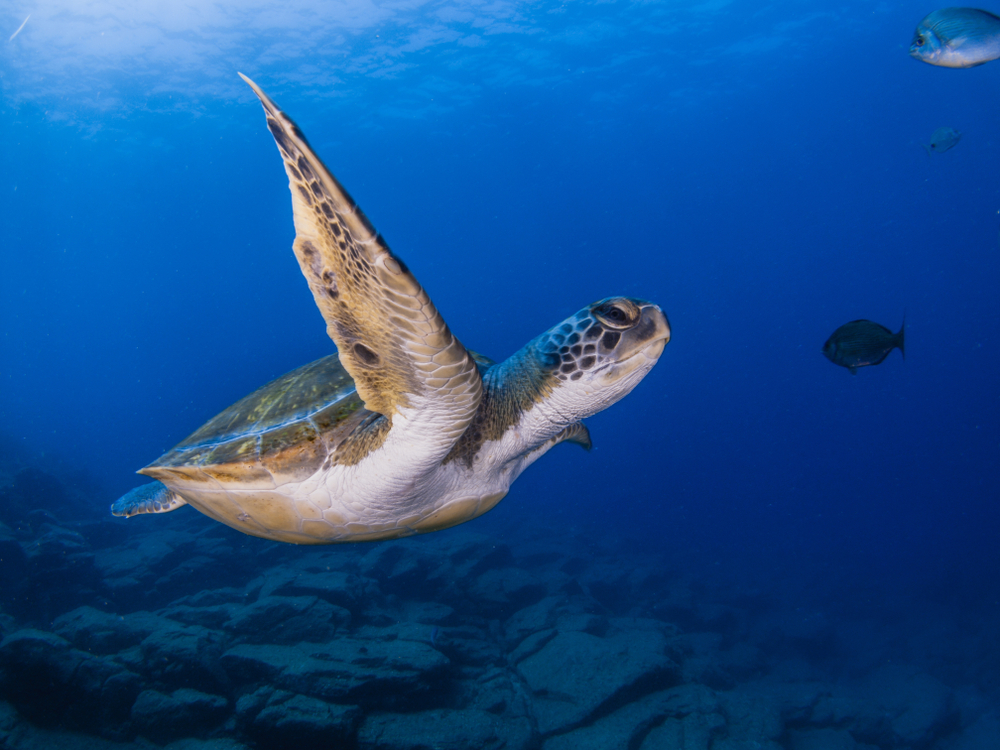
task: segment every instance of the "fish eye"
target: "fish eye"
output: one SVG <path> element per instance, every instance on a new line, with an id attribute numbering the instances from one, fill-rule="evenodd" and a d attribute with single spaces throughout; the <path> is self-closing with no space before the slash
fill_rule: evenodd
<path id="1" fill-rule="evenodd" d="M 914 45 L 918 47 L 923 46 L 925 42 L 923 38 L 924 37 L 917 37 L 914 41 Z"/>

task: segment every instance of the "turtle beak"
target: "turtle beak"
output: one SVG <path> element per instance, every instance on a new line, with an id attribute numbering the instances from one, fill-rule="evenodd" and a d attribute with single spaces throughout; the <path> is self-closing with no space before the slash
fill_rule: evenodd
<path id="1" fill-rule="evenodd" d="M 650 302 L 642 306 L 639 323 L 629 333 L 634 339 L 634 345 L 639 348 L 647 358 L 654 360 L 658 359 L 671 336 L 670 324 L 666 316 L 658 306 Z"/>
<path id="2" fill-rule="evenodd" d="M 602 370 L 602 379 L 609 384 L 620 380 L 638 371 L 647 372 L 656 363 L 671 335 L 669 323 L 665 315 L 657 305 L 650 303 L 642 303 L 639 320 L 632 328 L 622 332 L 621 339 L 615 351 L 615 362 Z"/>

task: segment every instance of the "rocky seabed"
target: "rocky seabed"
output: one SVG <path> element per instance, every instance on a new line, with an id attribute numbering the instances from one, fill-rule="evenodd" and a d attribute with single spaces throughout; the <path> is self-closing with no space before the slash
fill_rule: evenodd
<path id="1" fill-rule="evenodd" d="M 370 545 L 302 549 L 250 539 L 194 515 L 68 522 L 37 508 L 0 524 L 0 749 L 166 747 L 172 750 L 259 748 L 393 750 L 922 750 L 1000 749 L 1000 721 L 982 687 L 947 684 L 919 666 L 874 658 L 864 670 L 829 670 L 837 634 L 818 617 L 780 610 L 757 595 L 722 596 L 655 558 L 564 530 L 491 536 L 457 529 L 416 539 Z"/>

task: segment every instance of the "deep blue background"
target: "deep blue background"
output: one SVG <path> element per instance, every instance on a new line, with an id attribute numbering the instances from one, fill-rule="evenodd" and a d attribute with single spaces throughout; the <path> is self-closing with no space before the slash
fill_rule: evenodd
<path id="1" fill-rule="evenodd" d="M 29 42 L 34 18 L 5 50 L 0 117 L 0 431 L 38 456 L 57 455 L 92 472 L 111 501 L 138 481 L 133 474 L 223 408 L 270 379 L 333 350 L 290 250 L 293 233 L 286 179 L 258 103 L 236 77 L 237 68 L 252 77 L 294 118 L 398 254 L 407 261 L 465 345 L 499 359 L 592 300 L 614 294 L 642 296 L 662 305 L 675 333 L 659 364 L 630 397 L 589 421 L 596 448 L 590 455 L 562 446 L 529 471 L 479 528 L 520 518 L 627 533 L 654 547 L 763 579 L 802 574 L 849 587 L 873 579 L 932 595 L 993 597 L 997 583 L 1000 480 L 1000 293 L 1000 62 L 959 72 L 912 61 L 905 52 L 913 27 L 930 8 L 920 3 L 767 6 L 746 2 L 681 9 L 654 4 L 532 5 L 518 11 L 539 33 L 486 36 L 478 48 L 443 42 L 404 54 L 407 65 L 389 76 L 344 64 L 338 75 L 273 55 L 234 52 L 223 75 L 178 74 L 162 89 L 125 67 L 100 73 L 119 98 L 108 110 L 58 78 L 40 93 L 15 44 Z M 824 340 L 843 322 L 867 317 L 896 330 L 906 312 L 908 352 L 852 376 L 820 355 Z M 929 157 L 919 145 L 944 124 L 965 133 L 953 151 Z M 382 26 L 381 41 L 403 48 L 408 30 Z M 355 29 L 353 50 L 367 45 Z"/>

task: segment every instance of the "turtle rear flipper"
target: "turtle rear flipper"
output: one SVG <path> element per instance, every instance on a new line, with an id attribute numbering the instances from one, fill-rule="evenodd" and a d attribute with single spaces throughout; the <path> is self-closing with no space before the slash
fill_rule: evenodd
<path id="1" fill-rule="evenodd" d="M 188 503 L 185 499 L 159 481 L 155 481 L 135 488 L 124 495 L 111 505 L 111 515 L 122 517 L 129 517 L 140 514 L 170 512 Z"/>

